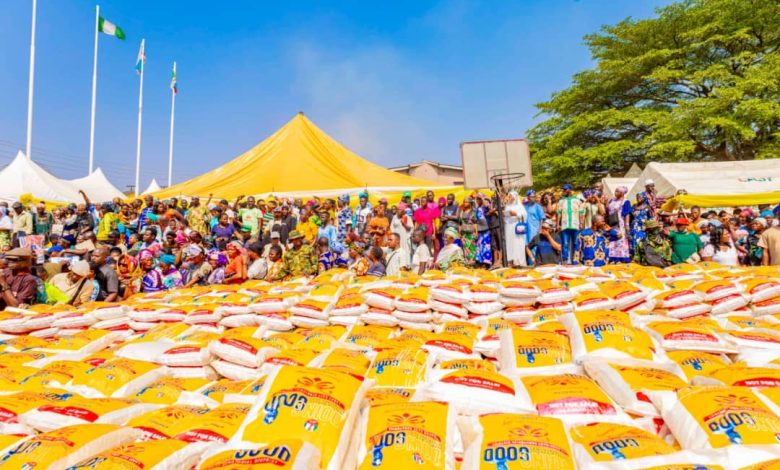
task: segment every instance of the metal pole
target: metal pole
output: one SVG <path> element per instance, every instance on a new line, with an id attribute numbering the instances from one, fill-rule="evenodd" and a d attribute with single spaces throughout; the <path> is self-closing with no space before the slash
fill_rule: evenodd
<path id="1" fill-rule="evenodd" d="M 171 114 L 170 125 L 169 148 L 168 175 L 168 187 L 172 187 L 172 178 L 173 156 L 174 123 L 175 100 L 176 94 L 172 88 L 171 91 Z M 173 70 L 174 76 L 176 73 L 176 62 L 174 62 L 173 66 Z"/>
<path id="2" fill-rule="evenodd" d="M 91 111 L 90 130 L 89 155 L 89 174 L 91 174 L 93 170 L 94 156 L 94 145 L 95 123 L 96 97 L 97 68 L 98 50 L 98 40 L 99 36 L 98 32 L 99 24 L 99 4 L 96 8 L 95 24 L 94 29 L 94 49 L 93 66 L 92 89 Z"/>
<path id="3" fill-rule="evenodd" d="M 33 109 L 34 72 L 35 68 L 35 46 L 36 26 L 37 0 L 32 0 L 32 20 L 29 69 L 28 102 L 27 123 L 26 154 L 27 158 L 31 160 L 32 127 Z"/>
<path id="4" fill-rule="evenodd" d="M 135 177 L 136 197 L 139 193 L 140 177 L 141 140 L 142 128 L 143 91 L 144 67 L 144 60 L 141 60 L 140 69 L 139 101 L 138 112 L 137 146 L 136 159 L 136 172 Z M 141 46 L 142 54 L 145 54 L 144 48 L 145 44 L 145 39 L 142 39 Z"/>

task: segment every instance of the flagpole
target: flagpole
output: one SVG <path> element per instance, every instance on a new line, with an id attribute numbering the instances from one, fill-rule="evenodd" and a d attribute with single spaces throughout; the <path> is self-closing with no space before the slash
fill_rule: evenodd
<path id="1" fill-rule="evenodd" d="M 89 154 L 89 174 L 91 174 L 93 170 L 94 154 L 94 144 L 95 122 L 96 98 L 97 64 L 98 56 L 98 47 L 99 11 L 99 5 L 96 5 L 96 11 L 94 31 L 94 49 L 93 66 L 92 89 L 91 112 L 90 131 Z"/>
<path id="2" fill-rule="evenodd" d="M 140 186 L 140 169 L 141 147 L 142 116 L 143 102 L 143 91 L 144 69 L 144 60 L 140 60 L 140 78 L 139 95 L 138 118 L 137 143 L 136 162 L 135 185 L 135 192 L 137 198 L 140 192 L 139 184 Z M 142 39 L 141 48 L 142 58 L 145 53 L 145 39 Z"/>
<path id="3" fill-rule="evenodd" d="M 173 156 L 174 121 L 175 101 L 176 94 L 173 87 L 171 87 L 171 111 L 170 126 L 169 149 L 168 176 L 168 187 L 172 187 L 172 178 Z M 176 72 L 176 63 L 174 60 L 173 67 L 173 73 L 175 78 Z"/>
<path id="4" fill-rule="evenodd" d="M 36 12 L 37 0 L 32 0 L 32 21 L 31 36 L 30 55 L 29 74 L 28 97 L 27 128 L 26 151 L 26 155 L 28 159 L 31 159 L 32 127 L 33 99 L 34 80 L 35 60 L 35 47 L 36 25 Z"/>

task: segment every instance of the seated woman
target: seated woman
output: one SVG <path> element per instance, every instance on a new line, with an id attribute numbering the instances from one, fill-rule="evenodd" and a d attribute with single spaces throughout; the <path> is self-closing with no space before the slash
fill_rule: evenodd
<path id="1" fill-rule="evenodd" d="M 163 288 L 167 290 L 183 286 L 183 277 L 181 273 L 175 265 L 175 256 L 170 254 L 163 254 L 159 260 L 159 269 L 162 276 L 162 280 Z"/>
<path id="2" fill-rule="evenodd" d="M 232 241 L 227 244 L 226 250 L 228 262 L 225 272 L 224 282 L 227 284 L 238 284 L 244 282 L 247 278 L 247 265 L 244 250 L 240 243 L 236 241 Z"/>
<path id="3" fill-rule="evenodd" d="M 224 282 L 225 272 L 225 267 L 227 264 L 227 257 L 223 253 L 214 251 L 209 254 L 208 261 L 212 268 L 208 278 L 208 285 L 221 284 Z"/>
<path id="4" fill-rule="evenodd" d="M 366 244 L 361 241 L 353 241 L 348 247 L 351 263 L 348 268 L 358 276 L 362 276 L 366 275 L 370 267 L 370 263 L 364 255 Z"/>
<path id="5" fill-rule="evenodd" d="M 462 248 L 454 242 L 459 238 L 458 231 L 454 228 L 450 227 L 444 231 L 443 237 L 444 241 L 444 245 L 439 252 L 434 263 L 436 268 L 444 271 L 449 269 L 454 266 L 461 266 L 465 264 L 465 260 Z"/>
<path id="6" fill-rule="evenodd" d="M 386 274 L 386 267 L 384 258 L 384 254 L 381 248 L 377 246 L 374 246 L 369 249 L 367 258 L 370 264 L 370 265 L 366 274 L 369 276 L 382 277 Z"/>

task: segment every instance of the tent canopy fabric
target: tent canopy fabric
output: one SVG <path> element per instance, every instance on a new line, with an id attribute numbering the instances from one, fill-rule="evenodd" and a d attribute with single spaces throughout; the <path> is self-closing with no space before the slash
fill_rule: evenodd
<path id="1" fill-rule="evenodd" d="M 111 201 L 116 198 L 124 199 L 125 195 L 109 181 L 100 168 L 97 168 L 93 173 L 85 177 L 68 181 L 76 191 L 83 190 L 92 202 L 104 202 Z"/>
<path id="2" fill-rule="evenodd" d="M 146 190 L 141 193 L 141 195 L 144 195 L 154 193 L 159 191 L 162 189 L 158 183 L 157 182 L 155 178 L 153 178 Z"/>
<path id="3" fill-rule="evenodd" d="M 633 163 L 629 170 L 623 175 L 623 178 L 636 178 L 640 176 L 642 172 L 641 168 L 637 163 Z"/>
<path id="4" fill-rule="evenodd" d="M 85 177 L 73 180 L 64 180 L 56 177 L 37 164 L 26 157 L 23 152 L 19 151 L 13 161 L 0 171 L 0 200 L 10 203 L 22 199 L 23 195 L 32 202 L 43 201 L 50 205 L 58 205 L 84 202 L 78 190 L 83 190 L 92 202 L 105 202 L 117 197 L 125 197 L 106 177 L 100 169 Z"/>
<path id="5" fill-rule="evenodd" d="M 614 192 L 617 187 L 621 186 L 625 186 L 630 190 L 634 186 L 637 181 L 637 177 L 625 177 L 621 178 L 611 177 L 604 177 L 602 181 L 604 188 L 605 195 L 609 197 L 614 197 Z"/>
<path id="6" fill-rule="evenodd" d="M 265 196 L 270 194 L 282 196 L 301 197 L 316 195 L 330 197 L 365 189 L 369 191 L 382 189 L 387 191 L 439 187 L 437 183 L 412 177 L 388 170 L 364 159 L 349 150 L 325 133 L 300 112 L 290 121 L 269 137 L 242 155 L 212 171 L 154 193 L 159 198 L 187 196 L 214 197 L 231 199 L 241 195 Z"/>
<path id="7" fill-rule="evenodd" d="M 22 194 L 31 194 L 34 198 L 61 204 L 83 201 L 77 190 L 73 188 L 70 182 L 59 179 L 26 157 L 20 150 L 13 161 L 0 171 L 0 200 L 10 203 L 19 199 Z"/>
<path id="8" fill-rule="evenodd" d="M 672 212 L 682 206 L 688 207 L 697 206 L 706 208 L 713 207 L 738 207 L 764 205 L 775 205 L 780 203 L 780 191 L 747 194 L 725 195 L 682 195 L 676 196 L 667 200 L 662 207 L 663 210 Z"/>
<path id="9" fill-rule="evenodd" d="M 758 202 L 751 203 L 749 195 L 765 194 L 780 191 L 780 160 L 775 159 L 745 161 L 682 163 L 659 163 L 655 162 L 648 164 L 629 193 L 629 197 L 633 199 L 636 193 L 643 191 L 646 179 L 653 179 L 658 197 L 667 198 L 673 197 L 681 190 L 685 190 L 688 195 L 716 197 L 726 204 L 713 200 L 707 204 L 711 207 L 734 205 L 734 195 L 746 196 L 741 199 L 749 204 L 758 204 Z"/>

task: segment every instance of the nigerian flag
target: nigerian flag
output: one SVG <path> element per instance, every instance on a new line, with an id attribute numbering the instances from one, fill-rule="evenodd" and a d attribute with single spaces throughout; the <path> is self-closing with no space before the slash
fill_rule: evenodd
<path id="1" fill-rule="evenodd" d="M 121 40 L 125 40 L 125 34 L 123 30 L 119 27 L 107 20 L 102 17 L 99 17 L 98 24 L 98 31 L 106 34 L 112 36 L 114 36 Z"/>

